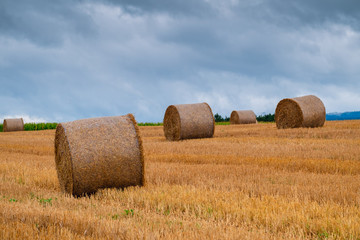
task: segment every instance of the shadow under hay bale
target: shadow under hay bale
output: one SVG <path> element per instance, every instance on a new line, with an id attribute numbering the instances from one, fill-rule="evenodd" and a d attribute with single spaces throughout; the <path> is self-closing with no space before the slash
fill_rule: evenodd
<path id="1" fill-rule="evenodd" d="M 17 118 L 15 119 L 4 119 L 3 126 L 3 132 L 21 131 L 25 130 L 24 129 L 24 122 L 22 118 Z"/>
<path id="2" fill-rule="evenodd" d="M 213 137 L 215 128 L 215 122 L 214 117 L 212 111 L 210 107 L 207 103 L 199 103 L 195 104 L 191 104 L 171 105 L 166 110 L 163 122 L 164 124 L 164 132 L 166 139 L 171 140 L 171 141 L 184 139 L 203 138 L 208 138 Z"/>
<path id="3" fill-rule="evenodd" d="M 251 110 L 240 110 L 238 111 L 232 111 L 230 118 L 230 124 L 256 124 L 257 122 L 256 116 L 254 112 Z"/>
<path id="4" fill-rule="evenodd" d="M 276 108 L 275 115 L 275 119 L 277 128 L 282 129 L 288 128 L 309 127 L 321 127 L 324 125 L 326 117 L 326 112 L 325 107 L 322 101 L 317 97 L 313 95 L 308 95 L 306 96 L 284 99 L 279 102 Z"/>
<path id="5" fill-rule="evenodd" d="M 55 159 L 57 172 L 60 185 L 62 191 L 77 196 L 93 193 L 102 188 L 122 188 L 130 186 L 142 186 L 144 183 L 144 160 L 142 143 L 137 125 L 133 115 L 129 114 L 124 116 L 107 117 L 86 119 L 63 123 L 58 124 L 55 136 Z"/>

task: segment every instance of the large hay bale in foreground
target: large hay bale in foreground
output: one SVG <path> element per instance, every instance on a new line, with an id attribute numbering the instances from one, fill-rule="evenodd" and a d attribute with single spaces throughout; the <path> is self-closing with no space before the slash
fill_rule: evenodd
<path id="1" fill-rule="evenodd" d="M 19 131 L 23 131 L 24 129 L 24 122 L 22 118 L 16 118 L 14 119 L 4 119 L 3 126 L 3 132 Z"/>
<path id="2" fill-rule="evenodd" d="M 279 129 L 287 128 L 310 127 L 319 127 L 323 126 L 326 118 L 326 112 L 325 107 L 322 101 L 317 97 L 313 95 L 308 95 L 306 96 L 284 99 L 279 102 L 276 108 L 275 114 L 275 118 L 276 124 Z"/>
<path id="3" fill-rule="evenodd" d="M 163 122 L 164 124 L 164 132 L 166 139 L 174 141 L 175 140 L 187 139 L 198 138 L 208 138 L 214 136 L 215 124 L 214 117 L 212 111 L 210 107 L 207 103 L 198 103 L 196 104 L 192 104 L 170 105 L 166 110 Z"/>
<path id="4" fill-rule="evenodd" d="M 62 191 L 77 196 L 93 193 L 99 189 L 108 187 L 121 188 L 138 185 L 141 186 L 144 184 L 144 161 L 142 143 L 137 125 L 133 115 L 129 114 L 124 116 L 107 117 L 86 119 L 57 124 L 55 139 L 55 159 L 57 172 L 60 185 Z"/>
<path id="5" fill-rule="evenodd" d="M 230 118 L 230 123 L 233 124 L 253 124 L 257 123 L 257 121 L 255 113 L 251 110 L 241 110 L 237 111 L 232 111 Z"/>

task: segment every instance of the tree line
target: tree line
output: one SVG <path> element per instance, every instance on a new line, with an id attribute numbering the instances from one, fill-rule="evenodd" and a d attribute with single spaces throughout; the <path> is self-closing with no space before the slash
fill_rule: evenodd
<path id="1" fill-rule="evenodd" d="M 256 117 L 257 121 L 260 122 L 274 122 L 275 120 L 275 114 L 270 114 L 270 113 L 268 114 L 260 115 Z M 217 112 L 214 116 L 215 120 L 215 122 L 228 122 L 230 121 L 230 117 L 227 117 L 225 114 L 225 117 L 223 117 L 219 114 Z"/>

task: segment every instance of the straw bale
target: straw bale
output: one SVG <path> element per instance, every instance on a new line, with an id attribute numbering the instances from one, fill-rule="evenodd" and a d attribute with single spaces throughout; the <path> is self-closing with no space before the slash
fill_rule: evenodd
<path id="1" fill-rule="evenodd" d="M 24 122 L 22 118 L 16 118 L 14 119 L 4 119 L 3 126 L 3 132 L 19 131 L 23 131 L 24 129 Z"/>
<path id="2" fill-rule="evenodd" d="M 257 121 L 255 113 L 251 110 L 238 110 L 240 111 L 233 110 L 230 117 L 230 123 L 233 124 L 253 124 L 257 123 Z"/>
<path id="3" fill-rule="evenodd" d="M 62 191 L 77 196 L 94 193 L 99 189 L 111 187 L 118 188 L 123 188 L 129 186 L 144 185 L 144 160 L 142 143 L 137 125 L 133 115 L 129 114 L 124 116 L 107 117 L 86 119 L 63 123 L 58 124 L 55 136 L 55 159 L 57 172 L 60 185 Z"/>
<path id="4" fill-rule="evenodd" d="M 190 104 L 170 105 L 166 110 L 163 122 L 164 124 L 164 132 L 166 139 L 173 141 L 176 140 L 198 138 L 206 138 L 213 137 L 215 128 L 215 124 L 214 117 L 212 111 L 210 107 L 207 103 L 198 103 L 196 104 Z"/>
<path id="5" fill-rule="evenodd" d="M 308 95 L 306 96 L 284 99 L 279 102 L 276 108 L 275 114 L 275 118 L 276 124 L 279 129 L 287 128 L 310 127 L 321 127 L 325 124 L 326 112 L 325 107 L 322 101 L 317 97 L 313 95 Z"/>

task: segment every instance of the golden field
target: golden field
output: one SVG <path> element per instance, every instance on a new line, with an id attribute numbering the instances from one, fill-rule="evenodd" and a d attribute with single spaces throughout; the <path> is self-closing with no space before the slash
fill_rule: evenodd
<path id="1" fill-rule="evenodd" d="M 360 239 L 360 121 L 334 121 L 325 123 L 324 128 L 277 130 L 274 124 L 216 126 L 214 138 L 169 142 L 165 140 L 162 127 L 140 127 L 144 147 L 146 187 L 131 187 L 124 190 L 104 189 L 89 197 L 75 198 L 60 192 L 56 173 L 54 155 L 54 130 L 23 132 L 0 133 L 0 239 L 156 239 L 160 238 L 171 239 Z"/>

